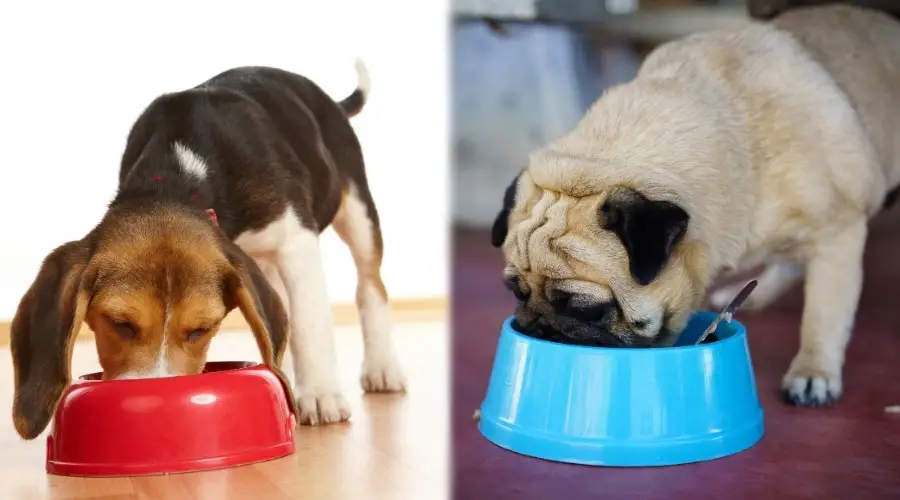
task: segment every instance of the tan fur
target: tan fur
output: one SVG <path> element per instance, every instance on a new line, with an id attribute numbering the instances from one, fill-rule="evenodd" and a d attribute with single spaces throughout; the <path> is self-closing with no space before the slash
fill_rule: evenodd
<path id="1" fill-rule="evenodd" d="M 22 299 L 11 329 L 16 392 L 13 419 L 19 435 L 31 440 L 45 428 L 65 387 L 70 383 L 72 341 L 85 320 L 93 330 L 104 379 L 201 373 L 204 368 L 209 344 L 227 313 L 239 307 L 255 337 L 264 361 L 280 378 L 289 392 L 291 387 L 280 368 L 288 336 L 287 316 L 274 291 L 259 291 L 258 286 L 268 286 L 258 269 L 210 223 L 163 207 L 149 213 L 112 213 L 85 240 L 64 245 L 49 255 L 31 289 Z M 41 311 L 42 304 L 58 300 L 58 310 Z M 277 330 L 279 345 L 275 347 L 266 321 Z M 269 307 L 265 321 L 258 307 Z M 123 337 L 122 331 L 134 333 Z"/>
<path id="2" fill-rule="evenodd" d="M 379 296 L 385 302 L 389 301 L 388 293 L 381 276 L 381 267 L 383 259 L 383 247 L 379 244 L 372 244 L 371 237 L 363 238 L 358 228 L 353 227 L 353 223 L 348 216 L 348 205 L 353 202 L 352 196 L 356 195 L 345 190 L 342 194 L 341 205 L 332 222 L 332 226 L 336 233 L 350 250 L 358 272 L 358 278 L 362 284 L 371 283 Z"/>
<path id="3" fill-rule="evenodd" d="M 167 367 L 173 374 L 189 374 L 202 372 L 209 341 L 227 312 L 223 300 L 221 273 L 229 266 L 226 257 L 213 243 L 212 233 L 196 221 L 171 215 L 163 224 L 148 223 L 153 216 L 141 216 L 109 222 L 91 260 L 91 265 L 102 270 L 86 320 L 95 332 L 99 358 L 106 378 L 116 378 L 126 373 L 152 373 L 165 341 Z M 115 321 L 130 324 L 137 333 L 136 339 L 124 339 L 112 328 Z M 185 337 L 194 329 L 211 329 L 196 342 L 188 342 Z"/>
<path id="4" fill-rule="evenodd" d="M 527 170 L 521 176 L 504 246 L 509 275 L 518 271 L 534 290 L 545 286 L 547 280 L 574 286 L 602 299 L 614 294 L 627 318 L 666 317 L 668 328 L 681 329 L 692 310 L 700 308 L 712 282 L 720 273 L 750 268 L 760 264 L 788 266 L 764 274 L 766 301 L 772 300 L 800 276 L 791 266 L 805 268 L 807 278 L 800 351 L 785 378 L 784 387 L 797 403 L 816 404 L 840 397 L 844 349 L 850 334 L 862 280 L 861 261 L 868 219 L 880 209 L 887 192 L 900 181 L 900 24 L 885 15 L 859 8 L 835 6 L 795 10 L 770 24 L 753 23 L 743 28 L 698 34 L 660 46 L 648 56 L 635 80 L 606 91 L 571 132 L 532 154 Z M 687 232 L 662 273 L 650 284 L 641 288 L 629 277 L 627 253 L 616 235 L 601 228 L 597 208 L 614 188 L 631 187 L 650 199 L 674 202 L 691 215 Z"/>

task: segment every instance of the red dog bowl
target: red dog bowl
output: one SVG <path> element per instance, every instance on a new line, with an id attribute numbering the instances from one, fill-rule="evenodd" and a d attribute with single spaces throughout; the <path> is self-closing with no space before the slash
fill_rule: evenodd
<path id="1" fill-rule="evenodd" d="M 46 472 L 59 475 L 95 477 L 149 475 L 207 470 L 247 464 L 283 457 L 293 453 L 295 419 L 280 378 L 263 365 L 246 362 L 209 362 L 203 374 L 163 378 L 102 381 L 99 373 L 82 376 L 65 391 L 55 414 L 52 430 L 47 440 Z"/>

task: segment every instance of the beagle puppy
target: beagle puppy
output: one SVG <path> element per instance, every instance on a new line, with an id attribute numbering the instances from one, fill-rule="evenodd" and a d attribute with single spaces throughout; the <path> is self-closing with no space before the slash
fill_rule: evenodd
<path id="1" fill-rule="evenodd" d="M 118 190 L 104 217 L 83 239 L 62 244 L 45 258 L 37 276 L 18 306 L 11 328 L 11 349 L 15 372 L 13 419 L 16 430 L 25 439 L 34 439 L 45 429 L 71 376 L 72 343 L 84 321 L 96 334 L 96 345 L 104 379 L 159 377 L 201 373 L 210 342 L 227 314 L 237 307 L 248 322 L 265 363 L 290 386 L 280 368 L 286 346 L 292 351 L 298 421 L 310 425 L 348 420 L 351 412 L 338 384 L 330 304 L 327 296 L 318 235 L 330 225 L 350 248 L 358 273 L 357 299 L 366 350 L 360 384 L 367 391 L 403 391 L 406 381 L 392 346 L 388 296 L 380 275 L 383 248 L 378 214 L 367 183 L 361 147 L 348 119 L 362 110 L 369 92 L 369 76 L 362 61 L 357 61 L 357 90 L 338 104 L 308 78 L 270 67 L 244 67 L 228 70 L 191 89 L 158 96 L 139 117 L 130 132 L 121 162 Z"/>

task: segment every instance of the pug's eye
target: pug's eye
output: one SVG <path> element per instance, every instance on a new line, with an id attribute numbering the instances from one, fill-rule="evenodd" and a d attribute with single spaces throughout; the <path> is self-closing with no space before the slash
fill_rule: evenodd
<path id="1" fill-rule="evenodd" d="M 190 342 L 194 342 L 200 339 L 206 335 L 210 330 L 207 328 L 198 328 L 190 331 L 187 335 L 187 340 Z"/>
<path id="2" fill-rule="evenodd" d="M 559 290 L 554 290 L 549 297 L 549 301 L 552 307 L 557 310 L 563 310 L 568 308 L 572 299 L 573 294 L 565 291 Z"/>
<path id="3" fill-rule="evenodd" d="M 131 323 L 124 321 L 110 320 L 113 328 L 120 338 L 127 340 L 133 340 L 137 334 L 137 330 Z"/>
<path id="4" fill-rule="evenodd" d="M 610 230 L 614 230 L 619 222 L 619 214 L 609 202 L 605 202 L 601 207 L 602 221 L 602 225 L 603 229 Z"/>

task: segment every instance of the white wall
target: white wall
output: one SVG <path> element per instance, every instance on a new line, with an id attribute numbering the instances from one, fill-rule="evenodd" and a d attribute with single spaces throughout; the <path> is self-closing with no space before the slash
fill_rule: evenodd
<path id="1" fill-rule="evenodd" d="M 366 60 L 374 84 L 370 103 L 354 121 L 367 161 L 371 187 L 380 211 L 386 248 L 383 274 L 392 298 L 442 296 L 447 290 L 448 234 L 448 94 L 446 73 L 447 17 L 445 0 L 400 0 L 382 1 L 350 0 L 254 1 L 232 8 L 228 2 L 168 1 L 145 2 L 3 2 L 0 8 L 0 287 L 0 321 L 11 319 L 18 301 L 34 277 L 44 256 L 60 243 L 80 238 L 99 220 L 115 190 L 120 157 L 129 128 L 143 108 L 160 93 L 191 87 L 223 70 L 239 65 L 270 65 L 308 75 L 337 100 L 355 88 L 354 58 L 359 54 Z M 331 230 L 322 239 L 332 302 L 352 302 L 356 277 L 349 254 Z"/>

